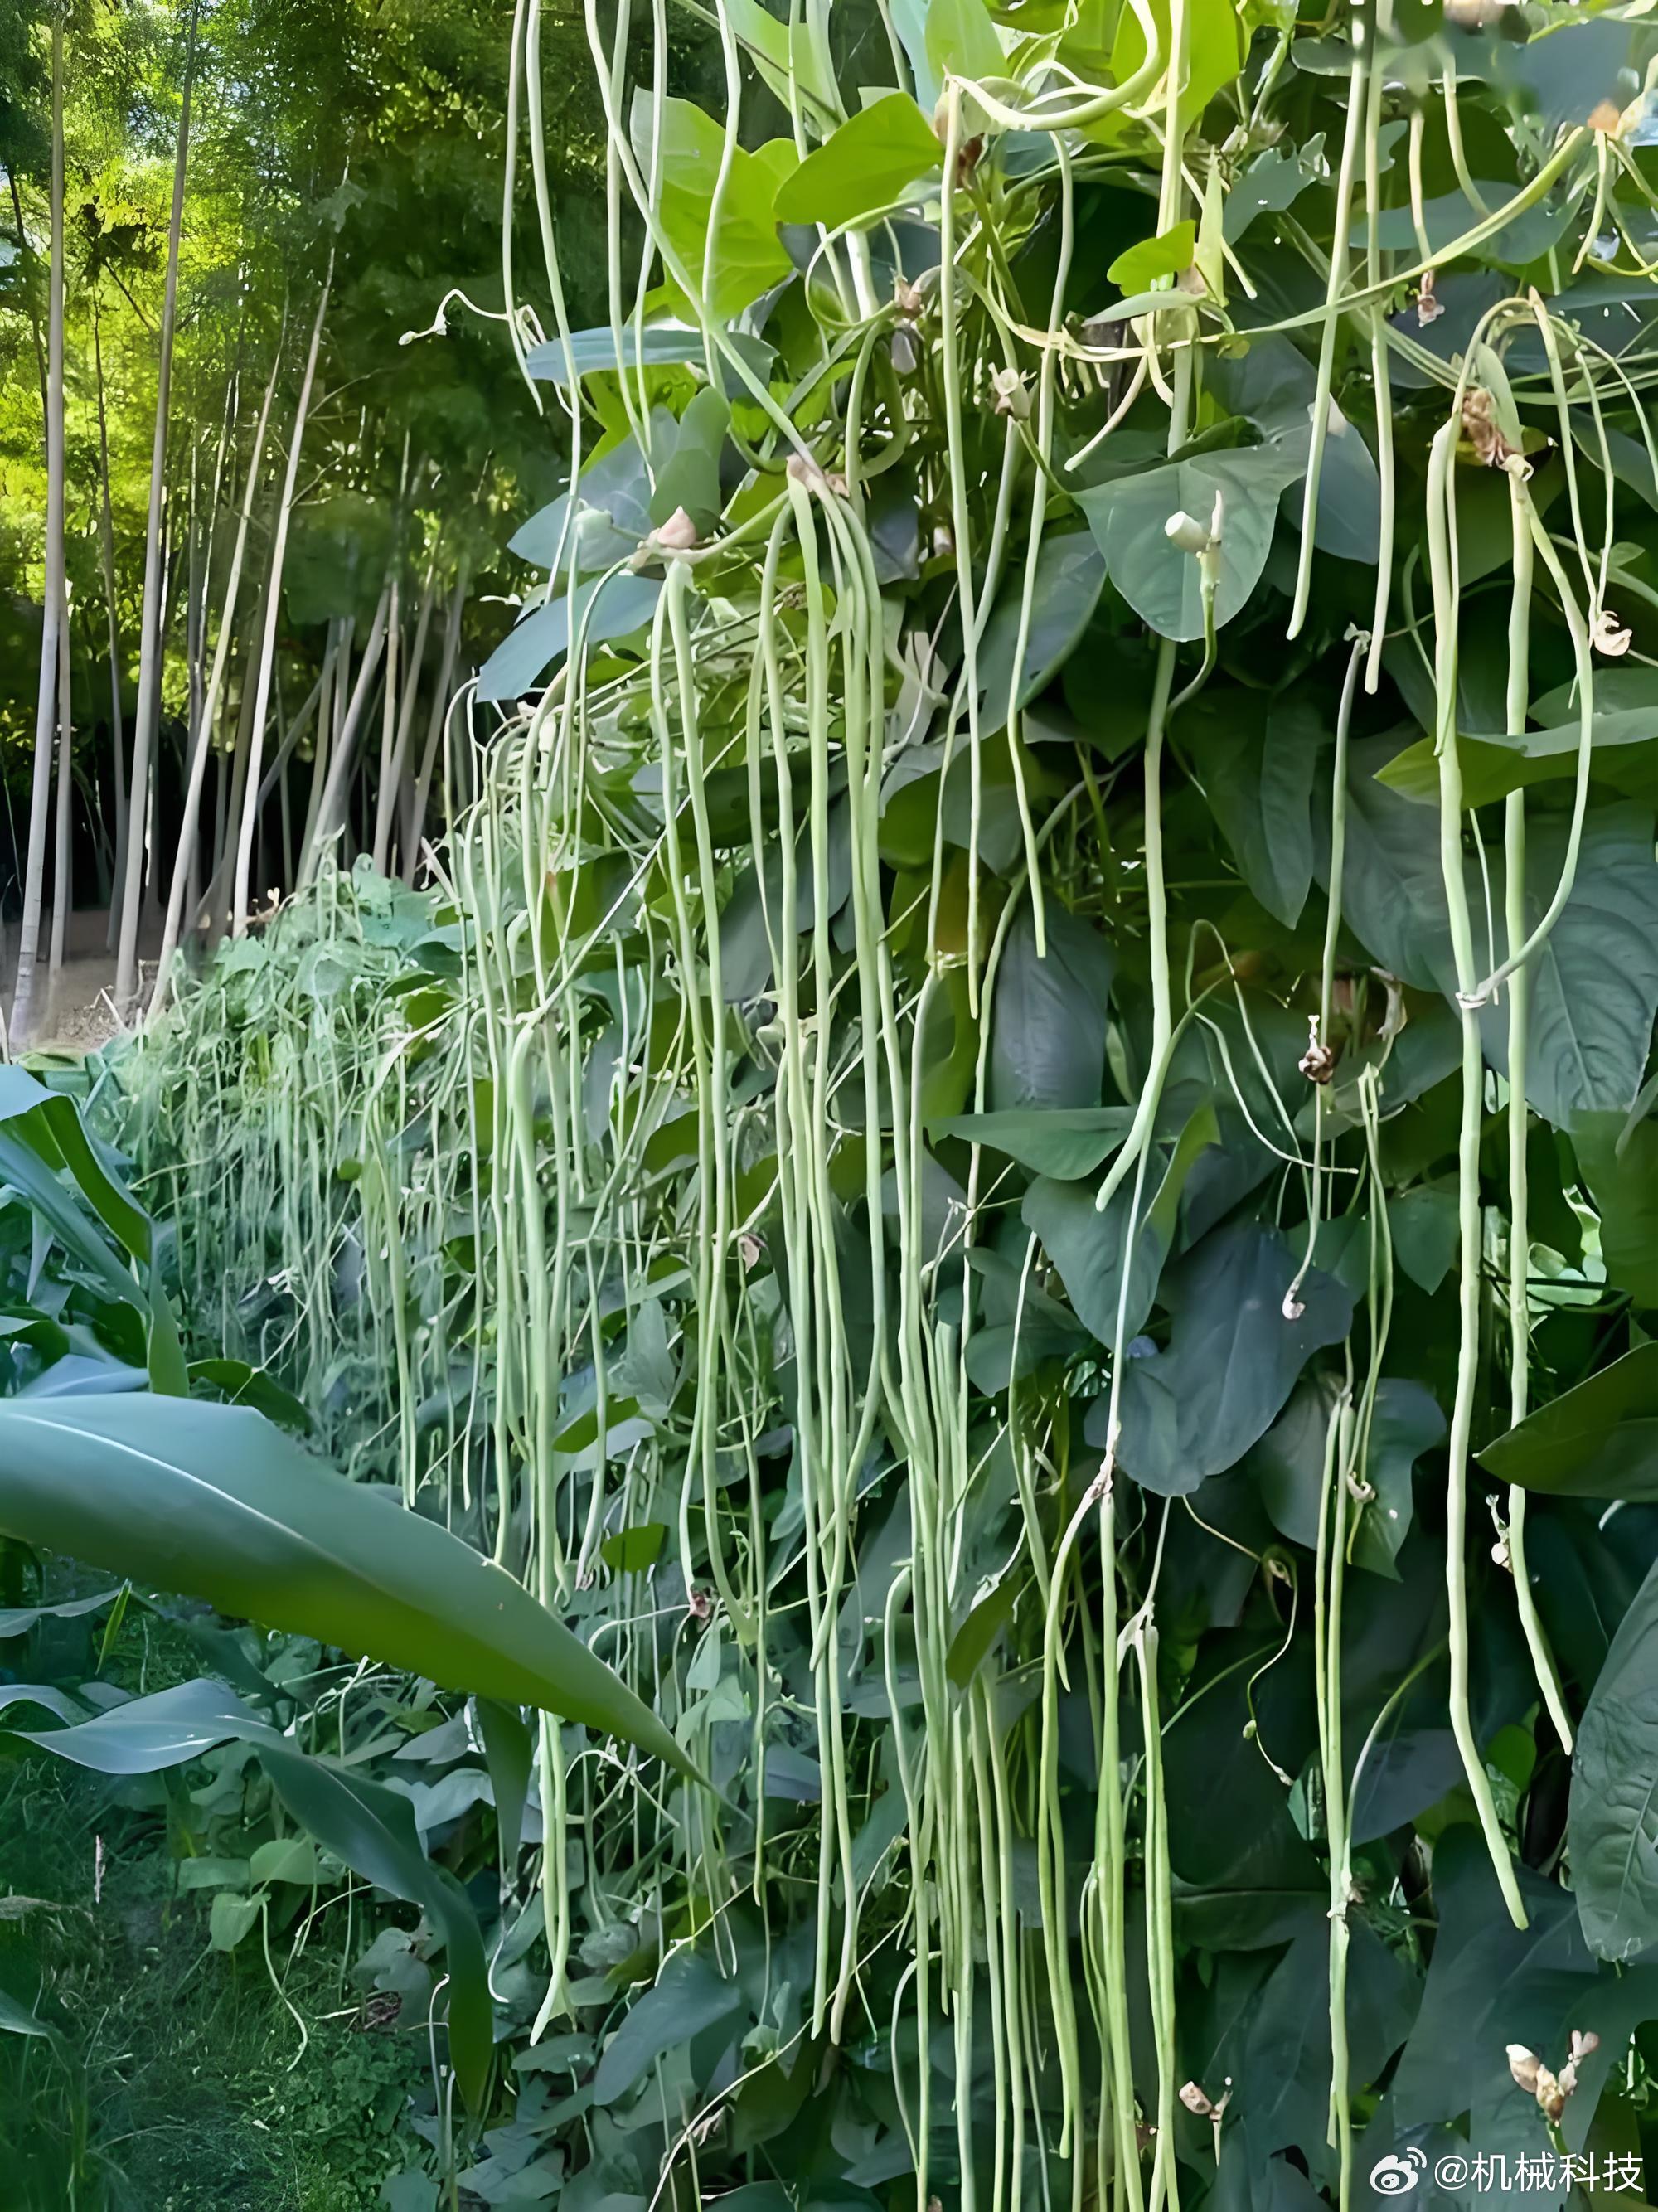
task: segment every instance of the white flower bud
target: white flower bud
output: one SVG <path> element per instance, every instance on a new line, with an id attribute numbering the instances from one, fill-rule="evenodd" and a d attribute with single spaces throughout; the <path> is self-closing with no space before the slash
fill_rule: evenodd
<path id="1" fill-rule="evenodd" d="M 1182 510 L 1178 510 L 1166 520 L 1164 526 L 1166 538 L 1182 550 L 1195 556 L 1200 556 L 1210 549 L 1211 533 L 1203 523 Z"/>

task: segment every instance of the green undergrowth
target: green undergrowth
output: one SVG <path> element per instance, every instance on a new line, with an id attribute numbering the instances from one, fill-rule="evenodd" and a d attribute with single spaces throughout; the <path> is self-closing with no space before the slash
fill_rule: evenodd
<path id="1" fill-rule="evenodd" d="M 34 2036 L 0 2035 L 0 2199 L 8 2212 L 355 2212 L 379 2203 L 384 2177 L 401 2163 L 397 2133 L 426 2087 L 429 2062 L 423 2025 L 404 2026 L 349 1972 L 366 1929 L 320 1923 L 312 1946 L 294 1958 L 286 1936 L 273 1932 L 269 1970 L 257 1935 L 232 1954 L 211 1948 L 208 1891 L 179 1892 L 179 1868 L 203 1841 L 203 1815 L 188 1792 L 201 1771 L 120 1782 L 76 1769 L 41 1752 L 10 1759 L 0 1772 L 0 1997 L 30 2008 L 59 2033 L 55 2046 Z M 135 1610 L 112 1652 L 105 1676 L 134 1692 L 188 1677 L 193 1645 L 185 1634 Z"/>

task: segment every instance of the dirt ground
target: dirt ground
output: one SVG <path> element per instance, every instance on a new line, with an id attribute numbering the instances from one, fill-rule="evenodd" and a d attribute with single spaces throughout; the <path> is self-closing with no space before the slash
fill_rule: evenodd
<path id="1" fill-rule="evenodd" d="M 31 1054 L 58 1054 L 78 1057 L 98 1049 L 121 1030 L 113 1001 L 117 968 L 115 955 L 106 948 L 107 916 L 100 911 L 76 912 L 66 933 L 65 959 L 52 983 L 41 1028 L 27 1047 Z M 15 974 L 15 923 L 0 935 L 0 1004 L 9 1006 Z M 141 1005 L 146 1001 L 157 969 L 153 957 L 141 961 Z M 42 931 L 42 953 L 50 942 L 49 918 Z"/>

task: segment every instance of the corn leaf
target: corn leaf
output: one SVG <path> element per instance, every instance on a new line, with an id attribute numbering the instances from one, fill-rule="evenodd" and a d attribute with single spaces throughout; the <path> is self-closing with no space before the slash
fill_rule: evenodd
<path id="1" fill-rule="evenodd" d="M 252 1410 L 135 1395 L 64 1399 L 0 1406 L 0 1529 L 28 1543 L 65 1552 L 165 1587 L 203 1595 L 223 1609 L 414 1671 L 444 1686 L 519 1705 L 534 1705 L 627 1740 L 684 1770 L 686 1759 L 659 1718 L 518 1583 L 435 1524 L 331 1473 Z"/>

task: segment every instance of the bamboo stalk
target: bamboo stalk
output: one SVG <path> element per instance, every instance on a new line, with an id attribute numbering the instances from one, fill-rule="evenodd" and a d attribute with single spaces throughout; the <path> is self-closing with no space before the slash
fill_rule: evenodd
<path id="1" fill-rule="evenodd" d="M 463 553 L 449 610 L 437 683 L 432 700 L 424 750 L 403 830 L 402 875 L 405 883 L 412 885 L 417 866 L 425 817 L 438 750 L 446 725 L 459 651 L 460 630 L 469 579 L 469 565 Z"/>
<path id="2" fill-rule="evenodd" d="M 107 942 L 114 949 L 118 925 L 118 906 L 113 887 L 124 879 L 128 822 L 128 795 L 126 785 L 111 480 L 105 380 L 103 373 L 98 295 L 94 289 L 92 303 L 95 386 L 100 447 L 100 550 L 106 602 L 111 691 L 111 729 L 115 826 L 114 862 Z"/>
<path id="3" fill-rule="evenodd" d="M 334 258 L 331 255 L 313 328 L 289 449 L 267 582 L 264 621 L 250 730 L 246 789 L 252 796 L 245 802 L 238 827 L 231 925 L 234 934 L 244 934 L 247 920 L 253 836 L 262 764 L 264 716 L 268 704 L 281 600 L 281 584 L 292 513 L 295 502 L 298 470 L 305 427 L 312 399 L 319 352 L 331 287 Z"/>
<path id="4" fill-rule="evenodd" d="M 345 718 L 335 741 L 315 819 L 301 863 L 301 883 L 313 880 L 322 852 L 343 827 L 345 795 L 356 749 L 358 733 L 365 716 L 382 655 L 386 648 L 397 586 L 393 578 L 383 588 Z M 388 667 L 387 686 L 392 685 L 392 672 Z"/>
<path id="5" fill-rule="evenodd" d="M 68 918 L 72 904 L 71 828 L 72 769 L 71 670 L 70 636 L 66 585 L 58 639 L 58 756 L 52 890 L 52 915 L 49 961 L 51 975 L 55 980 L 64 962 Z"/>
<path id="6" fill-rule="evenodd" d="M 42 629 L 27 854 L 10 1032 L 14 1048 L 27 1043 L 38 1018 L 35 988 L 45 871 L 60 629 L 64 596 L 64 234 L 63 36 L 61 21 L 54 21 L 52 39 L 52 129 L 46 419 L 47 494 Z"/>
<path id="7" fill-rule="evenodd" d="M 137 947 L 144 853 L 139 826 L 147 820 L 159 702 L 162 648 L 161 542 L 180 241 L 200 0 L 191 11 L 175 156 L 162 318 L 159 345 L 157 395 L 153 442 L 141 625 L 140 678 L 128 809 L 130 831 L 118 893 L 121 908 L 115 996 L 118 1010 L 130 1009 L 138 992 Z"/>
<path id="8" fill-rule="evenodd" d="M 163 1003 L 170 967 L 179 942 L 186 893 L 197 852 L 201 794 L 232 638 L 250 526 L 280 360 L 280 338 L 257 423 L 211 671 L 192 740 L 179 850 L 174 864 L 151 1012 Z"/>
<path id="9" fill-rule="evenodd" d="M 405 777 L 414 715 L 435 594 L 433 570 L 428 567 L 406 674 L 404 680 L 395 738 L 389 760 L 385 762 L 377 800 L 373 862 L 377 872 L 385 874 L 389 869 L 392 825 L 399 809 L 398 805 Z"/>

